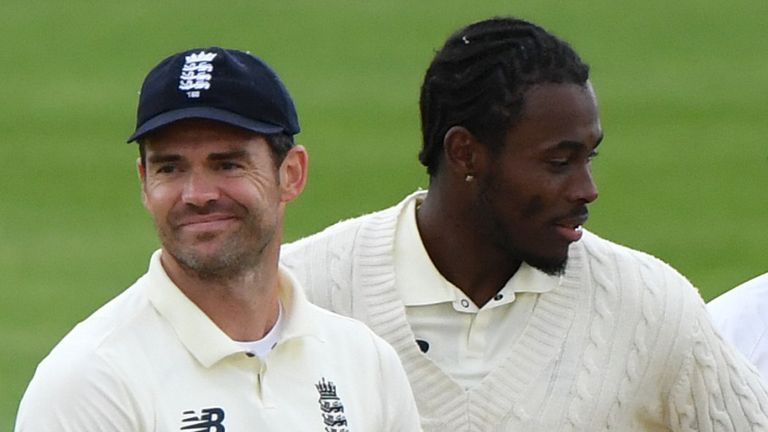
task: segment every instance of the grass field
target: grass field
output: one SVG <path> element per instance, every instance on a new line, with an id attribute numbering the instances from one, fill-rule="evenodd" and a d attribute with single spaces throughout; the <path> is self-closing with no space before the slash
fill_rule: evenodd
<path id="1" fill-rule="evenodd" d="M 142 274 L 157 243 L 150 220 L 141 207 L 134 166 L 136 148 L 123 142 L 132 130 L 137 92 L 145 72 L 166 54 L 186 48 L 216 44 L 250 50 L 274 65 L 295 97 L 304 130 L 297 139 L 309 149 L 311 160 L 310 182 L 303 196 L 290 206 L 285 236 L 290 240 L 315 231 L 339 219 L 388 206 L 413 189 L 426 186 L 426 177 L 416 158 L 419 145 L 417 102 L 420 79 L 433 53 L 451 31 L 471 21 L 494 15 L 514 14 L 534 20 L 570 41 L 591 65 L 606 137 L 594 166 L 601 196 L 593 206 L 589 228 L 605 237 L 657 255 L 685 273 L 708 298 L 768 269 L 764 251 L 768 236 L 765 225 L 768 178 L 767 112 L 768 76 L 764 27 L 768 4 L 763 0 L 725 2 L 702 0 L 624 2 L 606 1 L 366 1 L 338 0 L 113 2 L 4 0 L 0 8 L 0 31 L 3 35 L 0 128 L 3 150 L 0 167 L 0 430 L 10 430 L 19 399 L 37 363 L 71 327 Z"/>

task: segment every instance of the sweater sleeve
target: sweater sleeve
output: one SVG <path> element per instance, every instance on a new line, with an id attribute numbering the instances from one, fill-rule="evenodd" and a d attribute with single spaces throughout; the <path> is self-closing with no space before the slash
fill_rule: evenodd
<path id="1" fill-rule="evenodd" d="M 759 431 L 768 430 L 768 393 L 756 370 L 730 345 L 724 342 L 714 330 L 702 303 L 695 312 L 690 348 L 669 397 L 670 426 L 673 431 Z"/>

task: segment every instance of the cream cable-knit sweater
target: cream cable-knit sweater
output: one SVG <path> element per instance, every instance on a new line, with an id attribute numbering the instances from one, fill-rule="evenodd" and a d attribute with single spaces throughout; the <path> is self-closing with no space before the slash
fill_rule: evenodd
<path id="1" fill-rule="evenodd" d="M 392 208 L 335 224 L 322 232 L 284 246 L 281 261 L 292 269 L 315 304 L 363 321 L 397 349 L 412 384 L 425 431 L 453 432 L 466 431 L 603 431 L 768 431 L 768 395 L 755 370 L 713 331 L 701 297 L 692 285 L 672 268 L 652 256 L 623 247 L 588 233 L 570 248 L 568 264 L 559 289 L 542 294 L 519 339 L 509 341 L 508 360 L 485 377 L 480 384 L 466 392 L 419 350 L 394 284 L 393 249 L 397 216 L 407 199 L 420 199 L 425 192 L 417 192 Z"/>

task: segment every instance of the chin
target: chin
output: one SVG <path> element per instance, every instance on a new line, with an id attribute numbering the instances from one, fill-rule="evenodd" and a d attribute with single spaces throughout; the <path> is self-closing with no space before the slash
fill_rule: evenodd
<path id="1" fill-rule="evenodd" d="M 567 263 L 567 253 L 564 257 L 556 258 L 529 257 L 524 260 L 527 264 L 551 276 L 560 276 L 564 274 Z"/>
<path id="2" fill-rule="evenodd" d="M 177 257 L 177 261 L 185 268 L 193 273 L 199 278 L 205 280 L 225 280 L 234 277 L 242 272 L 245 267 L 241 256 L 230 254 L 216 254 L 212 255 L 194 254 L 187 254 L 189 255 Z"/>

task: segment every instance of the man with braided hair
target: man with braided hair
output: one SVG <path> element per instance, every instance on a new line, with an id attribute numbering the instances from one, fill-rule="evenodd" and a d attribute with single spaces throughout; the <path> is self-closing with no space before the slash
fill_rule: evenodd
<path id="1" fill-rule="evenodd" d="M 532 23 L 513 18 L 495 18 L 471 24 L 451 36 L 429 65 L 421 90 L 423 146 L 419 157 L 430 175 L 429 191 L 417 191 L 391 208 L 346 221 L 282 248 L 282 262 L 294 269 L 312 300 L 323 307 L 360 319 L 396 348 L 411 380 L 425 431 L 619 431 L 768 430 L 768 395 L 756 373 L 714 331 L 697 290 L 675 270 L 655 258 L 602 239 L 582 228 L 588 217 L 587 206 L 598 197 L 590 165 L 603 136 L 588 68 L 568 44 Z"/>

